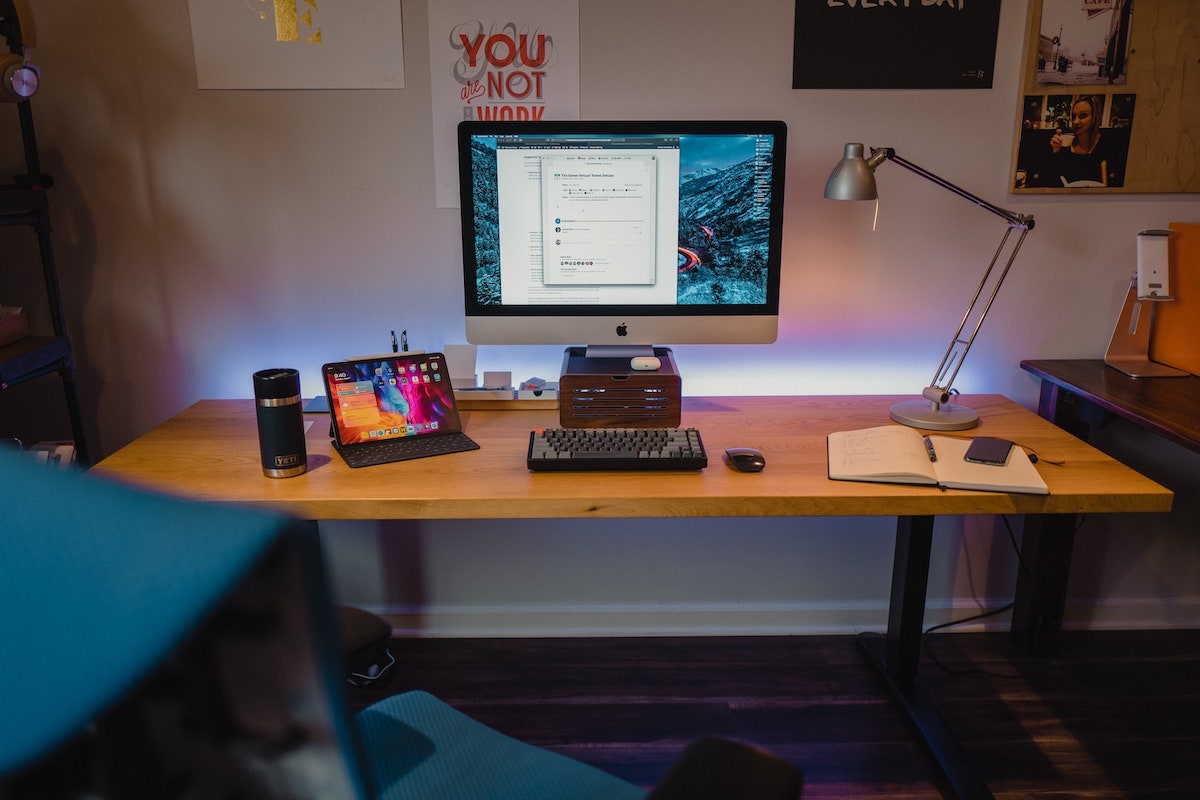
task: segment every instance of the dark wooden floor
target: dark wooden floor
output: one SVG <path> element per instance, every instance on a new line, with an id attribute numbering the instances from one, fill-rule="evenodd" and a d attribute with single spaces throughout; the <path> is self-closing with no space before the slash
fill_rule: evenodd
<path id="1" fill-rule="evenodd" d="M 423 688 L 502 732 L 593 764 L 644 786 L 654 783 L 689 739 L 706 734 L 732 737 L 760 744 L 803 767 L 806 798 L 887 798 L 933 800 L 941 797 L 927 758 L 857 652 L 852 636 L 706 638 L 408 639 L 391 643 L 398 662 L 386 686 L 352 690 L 351 702 L 360 707 L 388 693 Z M 1060 657 L 1021 658 L 1002 634 L 943 634 L 927 638 L 943 670 L 925 651 L 920 680 L 960 738 L 968 754 L 997 798 L 1200 798 L 1200 631 L 1066 633 Z"/>

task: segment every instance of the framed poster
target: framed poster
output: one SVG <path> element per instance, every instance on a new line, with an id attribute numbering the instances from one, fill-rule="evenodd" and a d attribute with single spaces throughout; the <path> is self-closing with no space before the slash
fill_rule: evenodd
<path id="1" fill-rule="evenodd" d="M 971 89 L 992 87 L 1001 0 L 796 0 L 793 73 L 793 89 Z"/>

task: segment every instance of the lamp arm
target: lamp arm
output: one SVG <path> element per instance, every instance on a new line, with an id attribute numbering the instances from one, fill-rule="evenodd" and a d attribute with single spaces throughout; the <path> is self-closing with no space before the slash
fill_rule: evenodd
<path id="1" fill-rule="evenodd" d="M 930 384 L 921 394 L 924 398 L 936 404 L 949 403 L 951 386 L 975 339 L 1029 231 L 1028 227 L 1009 226 L 1005 232 L 975 291 L 942 359 L 937 368 Z M 1010 236 L 1014 229 L 1019 229 L 1020 233 L 1008 256 L 1006 263 L 994 282 L 983 306 L 967 338 L 963 339 L 963 332 L 968 324 Z"/>
<path id="2" fill-rule="evenodd" d="M 1032 215 L 1019 214 L 997 206 L 897 155 L 892 147 L 873 149 L 868 163 L 873 168 L 884 159 L 889 160 L 988 211 L 1007 220 L 1011 226 L 1028 230 L 1034 228 L 1034 219 Z"/>
<path id="3" fill-rule="evenodd" d="M 895 402 L 890 409 L 890 416 L 895 421 L 912 427 L 939 430 L 962 430 L 978 425 L 980 415 L 971 409 L 950 404 L 952 385 L 1028 233 L 1034 226 L 1034 216 L 1013 212 L 990 203 L 911 162 L 896 155 L 894 148 L 871 148 L 870 156 L 863 158 L 864 149 L 862 143 L 846 143 L 842 158 L 832 172 L 825 186 L 825 198 L 839 200 L 862 200 L 879 199 L 873 174 L 884 161 L 891 161 L 1006 221 L 1007 227 L 928 386 L 921 391 L 922 400 Z M 1020 231 L 1003 267 L 997 274 L 997 268 L 1014 230 Z M 964 330 L 971 330 L 964 338 Z"/>
<path id="4" fill-rule="evenodd" d="M 923 390 L 922 396 L 936 407 L 949 402 L 953 383 L 1018 253 L 1028 232 L 1034 227 L 1034 216 L 1014 212 L 995 205 L 897 155 L 892 147 L 872 148 L 867 164 L 873 170 L 887 159 L 962 198 L 1006 220 L 1008 226 L 972 297 L 929 386 Z M 962 334 L 970 322 L 1011 234 L 1014 229 L 1021 231 L 1004 266 L 993 284 L 968 336 L 964 339 Z"/>

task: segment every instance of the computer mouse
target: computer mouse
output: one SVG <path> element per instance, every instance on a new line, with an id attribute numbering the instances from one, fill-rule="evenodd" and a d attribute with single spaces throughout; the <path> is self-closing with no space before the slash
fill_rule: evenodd
<path id="1" fill-rule="evenodd" d="M 758 472 L 763 470 L 766 462 L 764 456 L 758 449 L 749 447 L 731 447 L 725 450 L 726 462 L 739 471 L 744 472 Z"/>

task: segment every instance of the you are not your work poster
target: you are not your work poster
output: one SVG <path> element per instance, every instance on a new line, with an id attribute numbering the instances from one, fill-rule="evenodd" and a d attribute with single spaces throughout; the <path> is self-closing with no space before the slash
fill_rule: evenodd
<path id="1" fill-rule="evenodd" d="M 1001 0 L 795 0 L 793 89 L 867 88 L 886 89 L 992 88 Z"/>

